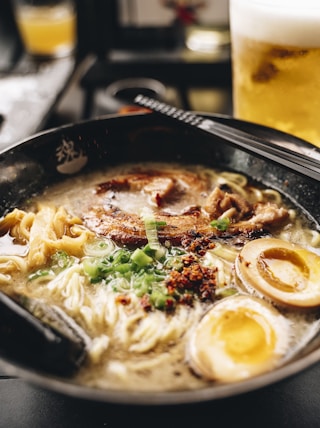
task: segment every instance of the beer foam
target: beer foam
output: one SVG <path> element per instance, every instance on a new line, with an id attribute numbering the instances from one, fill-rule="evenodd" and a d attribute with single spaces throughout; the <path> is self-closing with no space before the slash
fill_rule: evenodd
<path id="1" fill-rule="evenodd" d="M 320 47 L 320 0 L 230 0 L 230 24 L 232 33 L 239 34 L 256 40 L 279 44 L 306 47 Z"/>

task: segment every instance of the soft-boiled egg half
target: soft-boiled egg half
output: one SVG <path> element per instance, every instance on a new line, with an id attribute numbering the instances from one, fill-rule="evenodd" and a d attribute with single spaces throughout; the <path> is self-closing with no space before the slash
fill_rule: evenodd
<path id="1" fill-rule="evenodd" d="M 237 258 L 235 265 L 236 273 L 242 284 L 249 291 L 255 290 L 259 293 L 278 303 L 293 307 L 302 308 L 308 308 L 320 306 L 320 257 L 319 255 L 300 246 L 280 239 L 272 238 L 262 238 L 250 242 L 245 245 Z"/>
<path id="2" fill-rule="evenodd" d="M 279 364 L 289 348 L 291 326 L 289 321 L 276 309 L 269 303 L 259 298 L 245 295 L 236 295 L 222 300 L 215 304 L 204 316 L 191 335 L 188 352 L 190 365 L 196 373 L 208 379 L 229 382 L 243 380 L 273 369 Z"/>

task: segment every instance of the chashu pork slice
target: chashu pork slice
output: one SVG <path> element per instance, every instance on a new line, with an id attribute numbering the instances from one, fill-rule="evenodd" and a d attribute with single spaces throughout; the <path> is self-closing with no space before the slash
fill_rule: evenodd
<path id="1" fill-rule="evenodd" d="M 219 186 L 213 185 L 204 177 L 189 171 L 148 170 L 120 175 L 106 182 L 98 184 L 95 190 L 96 198 L 93 205 L 83 212 L 83 221 L 88 228 L 99 235 L 107 236 L 120 245 L 139 246 L 147 243 L 144 220 L 140 212 L 146 207 L 151 208 L 155 221 L 162 225 L 157 229 L 160 242 L 169 242 L 173 245 L 179 245 L 184 239 L 202 236 L 211 239 L 228 239 L 241 236 L 245 240 L 254 236 L 261 236 L 282 225 L 288 220 L 289 215 L 287 210 L 274 203 L 261 203 L 252 204 L 242 196 L 232 192 L 222 190 Z M 210 224 L 212 220 L 228 217 L 230 222 L 226 230 L 220 230 Z"/>

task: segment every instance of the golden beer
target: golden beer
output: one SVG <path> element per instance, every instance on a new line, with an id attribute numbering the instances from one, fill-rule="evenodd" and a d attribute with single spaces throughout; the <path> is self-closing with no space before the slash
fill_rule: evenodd
<path id="1" fill-rule="evenodd" d="M 246 120 L 269 126 L 289 133 L 306 140 L 320 147 L 320 0 L 306 0 L 302 2 L 294 0 L 231 0 L 230 9 L 230 19 L 232 39 L 233 87 L 234 116 L 240 119 Z"/>
<path id="2" fill-rule="evenodd" d="M 68 3 L 61 3 L 61 4 L 45 6 L 31 6 L 27 5 L 17 7 L 16 13 L 17 23 L 27 51 L 33 55 L 56 57 L 67 55 L 74 50 L 76 42 L 76 15 L 73 7 Z"/>

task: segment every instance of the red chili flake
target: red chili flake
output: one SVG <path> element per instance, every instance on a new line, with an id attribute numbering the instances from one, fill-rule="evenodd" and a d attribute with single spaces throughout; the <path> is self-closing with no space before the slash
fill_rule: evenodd
<path id="1" fill-rule="evenodd" d="M 116 302 L 121 304 L 125 306 L 126 305 L 130 304 L 131 300 L 131 298 L 129 296 L 125 295 L 118 295 L 115 300 L 116 300 Z"/>
<path id="2" fill-rule="evenodd" d="M 182 255 L 181 260 L 184 266 L 189 266 L 198 260 L 196 258 L 195 256 L 191 254 L 188 254 L 183 256 Z"/>
<path id="3" fill-rule="evenodd" d="M 205 236 L 197 236 L 195 237 L 190 238 L 192 237 L 185 238 L 182 242 L 183 246 L 189 251 L 199 254 L 201 256 L 205 255 L 205 254 L 207 250 L 215 248 L 216 244 L 209 238 Z"/>
<path id="4" fill-rule="evenodd" d="M 162 203 L 162 198 L 158 192 L 155 197 L 155 200 L 157 207 L 160 207 Z"/>
<path id="5" fill-rule="evenodd" d="M 186 265 L 181 272 L 175 270 L 171 271 L 169 277 L 165 283 L 170 295 L 176 294 L 180 295 L 179 302 L 180 303 L 192 304 L 194 297 L 197 296 L 203 301 L 207 300 L 214 301 L 215 297 L 216 279 L 217 268 L 214 269 L 200 265 L 194 257 L 193 263 L 188 256 Z"/>
<path id="6" fill-rule="evenodd" d="M 181 304 L 185 304 L 189 306 L 192 306 L 194 300 L 194 296 L 193 295 L 189 293 L 184 293 L 180 298 L 179 303 Z"/>
<path id="7" fill-rule="evenodd" d="M 146 294 L 141 298 L 140 303 L 141 305 L 144 310 L 147 311 L 147 312 L 152 310 L 152 305 L 150 300 L 150 296 Z"/>
<path id="8" fill-rule="evenodd" d="M 166 311 L 173 311 L 175 308 L 175 304 L 174 300 L 169 298 L 168 300 L 167 298 L 165 305 Z"/>

